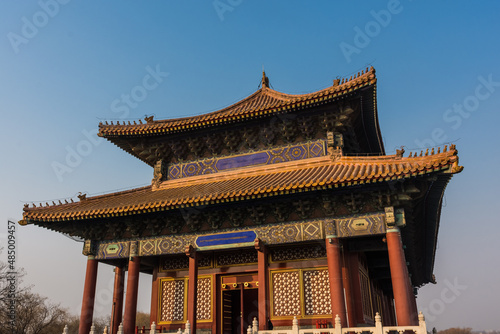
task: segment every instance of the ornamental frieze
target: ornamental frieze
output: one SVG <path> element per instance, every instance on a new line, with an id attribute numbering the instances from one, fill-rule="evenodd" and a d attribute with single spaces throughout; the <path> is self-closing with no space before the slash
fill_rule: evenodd
<path id="1" fill-rule="evenodd" d="M 95 242 L 98 259 L 127 258 L 130 252 L 133 242 L 137 242 L 137 251 L 139 256 L 154 256 L 170 254 L 181 254 L 185 252 L 186 246 L 192 246 L 201 251 L 247 247 L 252 247 L 255 239 L 259 239 L 267 245 L 274 245 L 321 240 L 329 237 L 336 236 L 343 238 L 382 234 L 386 232 L 386 212 L 377 212 L 375 213 L 365 214 L 342 217 L 313 219 L 259 226 L 243 227 L 236 229 L 228 229 L 214 233 L 207 232 L 194 234 L 170 235 L 146 238 L 134 241 L 99 242 Z M 398 225 L 404 222 L 404 212 L 397 208 L 396 213 Z"/>
<path id="2" fill-rule="evenodd" d="M 216 173 L 243 167 L 265 165 L 269 165 L 279 163 L 323 156 L 326 154 L 325 140 L 318 140 L 300 144 L 284 146 L 262 151 L 254 152 L 250 152 L 238 155 L 215 158 L 204 159 L 196 161 L 184 163 L 174 164 L 168 167 L 168 179 L 178 179 L 192 176 Z"/>

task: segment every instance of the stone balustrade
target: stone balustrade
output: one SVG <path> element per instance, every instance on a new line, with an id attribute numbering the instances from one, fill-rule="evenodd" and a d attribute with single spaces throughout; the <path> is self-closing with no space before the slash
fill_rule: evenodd
<path id="1" fill-rule="evenodd" d="M 407 332 L 412 332 L 415 334 L 427 334 L 425 318 L 421 311 L 418 316 L 419 325 L 415 326 L 383 326 L 382 323 L 381 317 L 377 311 L 375 318 L 375 326 L 369 327 L 342 327 L 340 317 L 337 315 L 335 319 L 335 326 L 332 328 L 323 328 L 299 329 L 298 319 L 295 316 L 292 321 L 292 325 L 290 329 L 267 330 L 258 330 L 258 322 L 255 317 L 250 327 L 248 325 L 247 334 L 324 334 L 328 333 L 333 334 L 347 334 L 351 333 L 360 334 L 364 332 L 374 334 L 387 334 L 390 332 L 396 332 L 400 334 Z M 168 334 L 191 334 L 191 326 L 188 320 L 183 331 L 179 328 L 177 332 L 171 332 Z M 158 334 L 161 333 L 157 331 L 155 322 L 153 322 L 150 329 L 148 331 L 149 334 Z M 123 334 L 123 326 L 121 323 L 116 334 Z M 89 334 L 100 334 L 95 331 L 95 327 L 93 324 Z M 64 326 L 63 334 L 68 334 L 68 327 Z M 103 334 L 108 334 L 108 328 L 105 326 Z"/>

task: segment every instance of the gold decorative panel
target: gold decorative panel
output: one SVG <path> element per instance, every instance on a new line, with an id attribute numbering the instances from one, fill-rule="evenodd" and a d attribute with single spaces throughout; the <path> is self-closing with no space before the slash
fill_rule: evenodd
<path id="1" fill-rule="evenodd" d="M 276 272 L 272 273 L 272 278 L 273 290 L 272 294 L 273 300 L 273 316 L 292 316 L 301 314 L 300 278 L 299 271 L 287 271 L 283 272 Z"/>
<path id="2" fill-rule="evenodd" d="M 161 311 L 160 322 L 165 322 L 184 321 L 184 313 L 185 280 L 181 279 L 182 280 L 161 280 Z"/>
<path id="3" fill-rule="evenodd" d="M 368 235 L 377 235 L 386 233 L 385 220 L 385 213 L 378 213 L 376 214 L 362 215 L 358 215 L 349 217 L 342 219 L 336 219 L 335 223 L 337 227 L 337 232 L 339 237 L 354 237 Z"/>
<path id="4" fill-rule="evenodd" d="M 212 314 L 211 310 L 212 306 L 212 277 L 199 277 L 197 284 L 197 320 L 212 320 Z"/>
<path id="5" fill-rule="evenodd" d="M 303 271 L 304 299 L 305 310 L 305 315 L 324 315 L 331 314 L 331 302 L 329 280 L 328 269 L 323 269 L 321 270 L 311 270 Z"/>

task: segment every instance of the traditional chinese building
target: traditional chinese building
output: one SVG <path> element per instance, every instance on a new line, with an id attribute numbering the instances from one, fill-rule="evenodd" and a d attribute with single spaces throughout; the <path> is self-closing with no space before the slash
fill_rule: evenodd
<path id="1" fill-rule="evenodd" d="M 332 86 L 310 94 L 290 95 L 272 90 L 264 73 L 260 89 L 250 96 L 228 107 L 208 114 L 171 120 L 155 120 L 151 116 L 144 121 L 100 124 L 99 135 L 152 167 L 154 176 L 150 186 L 96 197 L 79 196 L 79 200 L 45 206 L 26 204 L 22 224 L 33 224 L 85 239 L 84 255 L 88 257 L 79 333 L 88 333 L 92 319 L 98 263 L 115 266 L 115 286 L 112 315 L 112 334 L 122 321 L 127 334 L 133 333 L 137 303 L 139 272 L 151 274 L 151 321 L 174 331 L 189 321 L 194 332 L 219 333 L 244 333 L 254 317 L 258 318 L 260 328 L 288 326 L 295 315 L 301 326 L 315 326 L 318 321 L 331 325 L 335 315 L 339 314 L 343 327 L 373 324 L 375 313 L 379 312 L 385 325 L 412 325 L 417 324 L 416 289 L 434 280 L 433 271 L 442 200 L 445 188 L 452 175 L 461 171 L 455 146 L 406 155 L 403 148 L 393 155 L 385 155 L 377 117 L 375 69 L 371 68 L 348 79 L 335 80 Z M 127 287 L 125 302 L 123 290 L 126 271 Z"/>

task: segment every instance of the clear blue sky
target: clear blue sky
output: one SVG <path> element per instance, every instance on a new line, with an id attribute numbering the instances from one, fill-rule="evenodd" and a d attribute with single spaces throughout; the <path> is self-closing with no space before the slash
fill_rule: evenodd
<path id="1" fill-rule="evenodd" d="M 349 76 L 372 64 L 376 68 L 378 80 L 378 112 L 387 154 L 403 144 L 408 150 L 451 141 L 456 143 L 464 170 L 449 183 L 443 207 L 435 269 L 438 284 L 420 288 L 418 306 L 427 312 L 428 326 L 440 329 L 462 325 L 476 329 L 499 329 L 500 290 L 498 192 L 500 185 L 497 169 L 500 163 L 497 134 L 500 102 L 500 48 L 498 38 L 500 31 L 500 3 L 495 1 L 362 1 L 339 3 L 331 1 L 261 1 L 251 0 L 189 1 L 22 1 L 5 0 L 0 3 L 0 61 L 1 159 L 0 242 L 5 245 L 7 219 L 21 220 L 23 203 L 73 197 L 80 191 L 95 194 L 150 183 L 152 169 L 109 143 L 89 140 L 84 133 L 95 131 L 100 119 L 138 119 L 150 114 L 162 119 L 203 113 L 224 107 L 254 92 L 259 84 L 263 65 L 274 89 L 289 93 L 311 92 L 331 85 L 335 78 Z M 24 282 L 34 285 L 34 289 L 78 313 L 81 301 L 85 263 L 81 245 L 59 234 L 31 226 L 17 229 L 19 265 L 28 271 Z M 110 312 L 112 267 L 100 265 L 96 308 L 104 313 Z M 150 277 L 141 277 L 140 310 L 149 311 Z M 161 72 L 156 86 L 145 91 L 143 81 L 149 70 Z M 77 152 L 79 156 L 66 161 L 71 151 Z M 58 177 L 53 166 L 65 167 Z"/>

